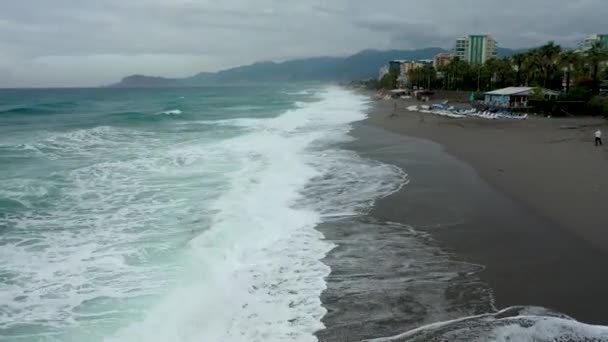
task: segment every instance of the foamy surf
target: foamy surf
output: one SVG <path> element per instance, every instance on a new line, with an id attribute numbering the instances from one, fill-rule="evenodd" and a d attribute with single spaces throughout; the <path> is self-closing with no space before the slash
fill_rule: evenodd
<path id="1" fill-rule="evenodd" d="M 181 115 L 182 113 L 182 111 L 178 109 L 171 109 L 173 110 L 168 110 L 156 113 L 158 114 L 156 115 Z"/>
<path id="2" fill-rule="evenodd" d="M 349 140 L 347 125 L 364 117 L 365 99 L 333 87 L 324 92 L 322 100 L 290 111 L 273 119 L 250 119 L 218 120 L 217 125 L 249 126 L 250 133 L 214 146 L 221 152 L 242 156 L 242 167 L 229 175 L 229 188 L 212 206 L 213 216 L 210 228 L 189 243 L 190 278 L 187 284 L 165 297 L 143 322 L 127 328 L 107 341 L 201 341 L 316 341 L 315 332 L 323 328 L 321 320 L 325 313 L 320 301 L 321 292 L 325 289 L 324 279 L 331 270 L 320 261 L 332 247 L 314 227 L 323 220 L 324 215 L 314 201 L 303 201 L 306 196 L 332 195 L 332 184 L 320 182 L 314 192 L 315 181 L 331 173 L 320 162 L 336 157 L 336 162 L 352 159 L 354 165 L 362 160 L 347 152 L 323 153 L 324 146 L 332 146 L 337 142 Z M 363 191 L 360 201 L 367 204 L 375 198 L 395 189 L 400 183 L 374 188 L 377 179 L 367 184 L 359 184 Z M 389 168 L 378 171 L 371 165 L 361 164 L 359 176 L 371 175 L 388 177 L 390 181 L 399 181 L 403 176 L 396 170 Z M 323 202 L 323 206 L 341 213 L 359 208 L 362 204 L 338 204 Z M 204 320 L 204 325 L 193 324 L 192 316 Z M 347 179 L 341 187 L 353 186 Z M 167 318 L 167 311 L 178 312 Z"/>
<path id="3" fill-rule="evenodd" d="M 315 332 L 323 328 L 321 318 L 327 313 L 319 301 L 330 269 L 320 261 L 334 247 L 314 228 L 323 221 L 364 213 L 375 199 L 395 190 L 406 178 L 401 170 L 364 159 L 338 145 L 349 140 L 350 123 L 365 118 L 366 98 L 338 88 L 317 90 L 314 97 L 297 103 L 276 96 L 275 104 L 285 102 L 285 109 L 281 115 L 236 115 L 214 119 L 206 114 L 219 106 L 189 110 L 185 120 L 123 120 L 114 110 L 90 122 L 104 122 L 103 126 L 67 128 L 54 132 L 40 131 L 3 140 L 3 152 L 24 157 L 28 163 L 45 164 L 26 176 L 18 166 L 1 171 L 0 204 L 6 204 L 6 215 L 0 217 L 0 225 L 8 227 L 8 233 L 0 237 L 0 274 L 8 275 L 1 289 L 0 339 L 23 341 L 57 340 L 62 341 L 316 341 Z M 239 99 L 243 109 L 264 106 L 251 97 Z M 194 101 L 201 90 L 194 90 L 184 101 Z M 144 108 L 163 108 L 157 102 Z M 183 108 L 194 108 L 194 103 L 187 102 Z M 166 102 L 173 101 L 176 96 L 169 94 Z"/>
<path id="4" fill-rule="evenodd" d="M 608 341 L 608 327 L 590 325 L 578 322 L 567 316 L 541 307 L 525 307 L 521 306 L 508 308 L 498 312 L 467 317 L 449 321 L 436 323 L 418 328 L 394 337 L 382 338 L 363 341 L 367 342 L 412 342 L 435 341 L 476 342 L 493 341 L 497 342 L 518 341 L 531 341 L 546 342 L 567 341 L 571 342 Z"/>

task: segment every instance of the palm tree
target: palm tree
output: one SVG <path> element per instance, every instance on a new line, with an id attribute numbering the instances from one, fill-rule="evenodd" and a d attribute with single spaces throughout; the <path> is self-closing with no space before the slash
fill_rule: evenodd
<path id="1" fill-rule="evenodd" d="M 599 93 L 599 77 L 600 67 L 608 58 L 608 49 L 599 42 L 594 42 L 590 49 L 585 52 L 585 56 L 592 70 L 593 90 L 593 94 L 596 95 Z"/>
<path id="2" fill-rule="evenodd" d="M 414 68 L 408 70 L 408 79 L 411 87 L 415 86 L 414 85 L 418 86 L 417 81 L 418 83 L 418 70 Z"/>
<path id="3" fill-rule="evenodd" d="M 432 66 L 428 65 L 424 65 L 424 66 L 411 69 L 408 72 L 408 77 L 410 81 L 411 85 L 415 85 L 419 88 L 421 87 L 429 89 L 432 83 L 436 78 L 436 74 L 435 70 Z"/>
<path id="4" fill-rule="evenodd" d="M 496 74 L 497 78 L 496 82 L 498 83 L 499 87 L 505 87 L 510 85 L 514 85 L 513 81 L 514 82 L 515 73 L 512 65 L 510 59 L 505 57 L 497 61 L 496 70 Z M 516 87 L 520 84 L 515 83 Z"/>
<path id="5" fill-rule="evenodd" d="M 571 50 L 567 50 L 562 52 L 560 56 L 560 65 L 564 68 L 566 73 L 565 90 L 566 94 L 568 94 L 570 90 L 573 68 L 577 63 L 579 58 L 577 53 Z"/>
<path id="6" fill-rule="evenodd" d="M 482 70 L 480 74 L 484 74 L 484 76 L 489 76 L 489 84 L 488 88 L 493 88 L 493 82 L 497 82 L 498 80 L 498 73 L 500 66 L 500 59 L 496 58 L 491 58 L 482 66 Z"/>
<path id="7" fill-rule="evenodd" d="M 520 53 L 512 56 L 512 61 L 516 71 L 516 76 L 515 80 L 516 86 L 520 86 L 521 84 L 521 77 L 522 69 L 527 58 L 526 54 Z"/>
<path id="8" fill-rule="evenodd" d="M 449 64 L 453 64 L 452 67 L 453 74 L 452 74 L 454 85 L 456 89 L 467 88 L 468 84 L 465 84 L 465 77 L 471 73 L 471 64 L 468 63 L 459 59 L 455 59 Z"/>
<path id="9" fill-rule="evenodd" d="M 525 85 L 527 86 L 531 84 L 536 82 L 540 69 L 542 65 L 542 59 L 541 55 L 538 51 L 538 49 L 534 49 L 527 52 L 524 60 L 523 67 L 526 73 Z"/>
<path id="10" fill-rule="evenodd" d="M 575 79 L 580 78 L 589 77 L 590 74 L 591 76 L 591 68 L 589 64 L 587 63 L 586 56 L 582 55 L 584 56 L 579 55 L 577 60 L 575 61 L 573 70 L 574 72 Z"/>
<path id="11" fill-rule="evenodd" d="M 444 72 L 446 77 L 448 81 L 448 89 L 457 89 L 462 86 L 462 82 L 463 76 L 467 74 L 470 68 L 470 66 L 467 62 L 463 61 L 456 57 L 449 64 L 445 66 Z"/>
<path id="12" fill-rule="evenodd" d="M 427 86 L 425 87 L 428 89 L 432 89 L 432 85 L 436 78 L 437 74 L 436 70 L 435 69 L 432 65 L 424 65 L 422 69 L 423 82 L 424 81 L 426 81 Z"/>
<path id="13" fill-rule="evenodd" d="M 449 63 L 439 66 L 438 71 L 442 73 L 443 83 L 443 89 L 448 90 L 450 89 L 449 79 L 450 75 L 450 69 L 451 71 L 450 64 L 452 63 Z"/>
<path id="14" fill-rule="evenodd" d="M 470 75 L 472 79 L 476 80 L 476 89 L 478 93 L 481 89 L 481 83 L 482 71 L 484 71 L 484 69 L 483 65 L 479 64 L 473 64 L 471 67 L 471 73 Z"/>
<path id="15" fill-rule="evenodd" d="M 550 42 L 536 50 L 539 55 L 540 67 L 542 72 L 543 80 L 543 87 L 547 87 L 547 81 L 549 80 L 551 73 L 555 72 L 559 61 L 559 57 L 561 52 L 561 48 L 559 45 L 555 45 L 554 42 Z"/>

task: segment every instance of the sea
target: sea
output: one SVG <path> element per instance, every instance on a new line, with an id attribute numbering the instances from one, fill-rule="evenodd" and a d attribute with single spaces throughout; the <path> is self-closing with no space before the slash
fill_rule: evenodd
<path id="1" fill-rule="evenodd" d="M 370 99 L 360 94 L 333 86 L 270 86 L 260 87 L 145 89 L 56 89 L 0 90 L 0 341 L 105 341 L 109 342 L 200 341 L 317 341 L 314 333 L 324 327 L 321 321 L 326 312 L 320 300 L 330 268 L 321 261 L 334 246 L 316 227 L 322 223 L 367 212 L 376 200 L 395 192 L 408 181 L 404 170 L 362 157 L 342 145 L 352 140 L 352 123 L 365 119 Z"/>
<path id="2" fill-rule="evenodd" d="M 390 200 L 387 196 L 412 189 L 412 196 L 429 195 L 419 179 L 410 179 L 404 168 L 432 173 L 432 149 L 361 123 L 367 116 L 372 105 L 368 96 L 338 86 L 292 85 L 287 86 L 148 89 L 58 89 L 0 90 L 0 341 L 21 342 L 343 342 L 379 337 L 378 341 L 608 341 L 608 328 L 584 325 L 563 314 L 535 307 L 494 308 L 491 289 L 476 276 L 484 267 L 460 261 L 441 249 L 428 234 L 404 223 L 384 222 L 373 216 L 374 204 Z M 373 156 L 393 153 L 403 154 L 401 168 Z"/>

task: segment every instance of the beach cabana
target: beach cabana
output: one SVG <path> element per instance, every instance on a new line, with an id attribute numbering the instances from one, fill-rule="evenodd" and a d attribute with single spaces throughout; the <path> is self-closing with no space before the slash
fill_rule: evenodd
<path id="1" fill-rule="evenodd" d="M 523 107 L 527 107 L 529 98 L 534 91 L 534 87 L 508 87 L 506 88 L 500 89 L 485 93 L 484 102 L 487 105 L 512 108 Z M 544 88 L 540 88 L 546 100 L 558 97 L 560 92 Z"/>

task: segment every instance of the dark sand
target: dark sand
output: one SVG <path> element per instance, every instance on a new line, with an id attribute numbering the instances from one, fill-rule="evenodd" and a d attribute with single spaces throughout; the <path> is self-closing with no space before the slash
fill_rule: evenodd
<path id="1" fill-rule="evenodd" d="M 517 201 L 524 203 L 541 215 L 557 223 L 562 228 L 586 240 L 602 251 L 608 252 L 608 147 L 594 148 L 594 132 L 598 127 L 608 134 L 608 120 L 597 118 L 574 119 L 533 117 L 525 121 L 470 119 L 450 119 L 434 115 L 409 112 L 404 108 L 413 102 L 398 101 L 398 118 L 386 118 L 393 110 L 393 101 L 382 101 L 377 103 L 369 120 L 369 124 L 402 134 L 432 140 L 442 145 L 446 150 L 474 167 L 484 179 Z"/>
<path id="2" fill-rule="evenodd" d="M 399 166 L 408 173 L 411 182 L 400 191 L 377 202 L 369 216 L 325 225 L 319 229 L 339 246 L 324 260 L 332 269 L 322 301 L 329 311 L 323 321 L 329 329 L 317 333 L 321 341 L 356 341 L 364 338 L 394 335 L 424 324 L 492 310 L 492 304 L 499 308 L 514 305 L 539 305 L 560 311 L 588 323 L 608 325 L 608 149 L 593 147 L 593 132 L 600 124 L 608 134 L 605 121 L 592 119 L 540 119 L 512 122 L 477 119 L 452 119 L 406 111 L 407 102 L 399 101 L 398 117 L 390 118 L 394 101 L 379 101 L 374 107 L 369 119 L 358 125 L 353 134 L 360 139 L 348 146 L 363 156 Z M 488 294 L 490 289 L 496 302 L 491 304 Z"/>
<path id="3" fill-rule="evenodd" d="M 453 229 L 443 229 L 435 234 L 448 248 L 464 258 L 488 266 L 482 275 L 492 286 L 499 307 L 518 304 L 546 306 L 573 316 L 581 321 L 608 325 L 608 149 L 593 147 L 593 133 L 597 127 L 608 128 L 604 119 L 551 119 L 534 117 L 525 121 L 507 121 L 476 119 L 451 119 L 429 114 L 412 113 L 404 109 L 399 110 L 397 118 L 387 118 L 393 107 L 391 101 L 378 102 L 369 120 L 369 124 L 406 135 L 430 139 L 439 143 L 450 153 L 472 165 L 482 178 L 506 198 L 517 210 L 489 201 L 474 206 L 472 215 L 474 219 L 463 223 Z M 377 206 L 377 214 L 393 220 L 412 221 L 403 211 Z M 398 104 L 402 109 L 409 104 L 404 101 Z M 479 197 L 472 193 L 465 193 L 466 197 Z"/>
<path id="4" fill-rule="evenodd" d="M 392 163 L 407 169 L 412 181 L 403 190 L 377 202 L 374 211 L 370 214 L 325 223 L 319 227 L 327 239 L 338 245 L 323 261 L 333 269 L 327 280 L 328 289 L 322 294 L 322 302 L 329 311 L 323 320 L 328 329 L 318 332 L 319 341 L 330 342 L 357 341 L 368 338 L 394 335 L 419 326 L 493 310 L 491 293 L 488 286 L 477 275 L 484 267 L 455 259 L 444 251 L 430 235 L 421 229 L 462 222 L 470 204 L 461 200 L 461 191 L 473 188 L 482 192 L 486 190 L 469 166 L 442 152 L 437 144 L 399 135 L 365 124 L 358 124 L 354 132 L 359 139 L 347 146 L 365 157 Z M 406 215 L 406 219 L 382 211 L 393 210 Z M 442 209 L 443 204 L 454 202 L 447 211 Z M 447 174 L 455 174 L 451 179 Z"/>

